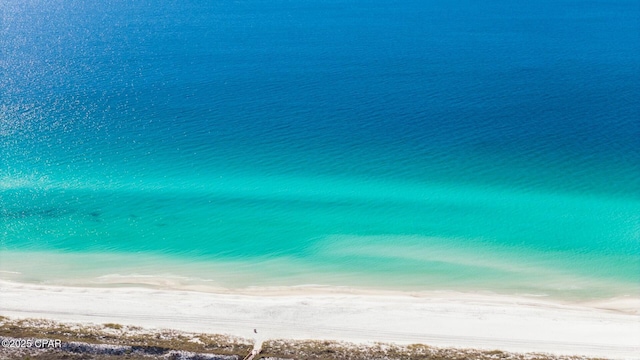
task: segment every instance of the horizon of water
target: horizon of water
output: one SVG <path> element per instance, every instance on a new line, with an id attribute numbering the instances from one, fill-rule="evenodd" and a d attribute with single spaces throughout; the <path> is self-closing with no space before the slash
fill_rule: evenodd
<path id="1" fill-rule="evenodd" d="M 214 288 L 314 285 L 417 291 L 426 290 L 486 291 L 580 299 L 639 295 L 640 251 L 640 22 L 640 9 L 635 1 L 602 2 L 540 1 L 530 5 L 497 0 L 478 3 L 458 0 L 445 3 L 406 1 L 390 5 L 385 2 L 248 1 L 211 3 L 199 1 L 156 3 L 11 0 L 1 5 L 0 82 L 0 279 L 45 283 L 92 285 L 128 284 L 205 285 Z"/>

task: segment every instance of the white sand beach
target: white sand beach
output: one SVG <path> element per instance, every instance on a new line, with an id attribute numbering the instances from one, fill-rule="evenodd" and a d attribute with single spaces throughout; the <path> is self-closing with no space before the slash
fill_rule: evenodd
<path id="1" fill-rule="evenodd" d="M 313 339 L 336 340 L 359 343 L 386 342 L 401 344 L 420 343 L 435 346 L 501 350 L 517 352 L 542 352 L 561 355 L 579 355 L 638 360 L 640 352 L 640 320 L 638 299 L 629 298 L 589 304 L 563 304 L 539 299 L 447 292 L 413 293 L 379 293 L 323 288 L 255 289 L 237 293 L 214 293 L 129 287 L 98 288 L 49 286 L 0 281 L 0 315 L 16 318 L 36 318 L 85 323 L 116 323 L 154 328 L 167 328 L 185 331 L 226 334 L 259 339 Z"/>

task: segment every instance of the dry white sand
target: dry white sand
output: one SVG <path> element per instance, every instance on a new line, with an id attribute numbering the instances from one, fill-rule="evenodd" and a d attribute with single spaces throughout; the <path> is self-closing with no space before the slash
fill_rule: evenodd
<path id="1" fill-rule="evenodd" d="M 156 328 L 168 328 L 192 332 L 220 333 L 259 339 L 323 339 L 364 343 L 377 341 L 403 344 L 418 343 L 436 346 L 502 350 L 520 352 L 543 352 L 555 354 L 598 356 L 611 358 L 640 359 L 640 320 L 638 299 L 633 298 L 586 304 L 565 304 L 529 298 L 443 292 L 419 293 L 387 293 L 351 292 L 347 289 L 298 288 L 249 290 L 245 293 L 218 293 L 126 287 L 100 288 L 46 286 L 0 281 L 0 315 L 18 318 L 36 318 L 89 323 L 116 323 Z"/>

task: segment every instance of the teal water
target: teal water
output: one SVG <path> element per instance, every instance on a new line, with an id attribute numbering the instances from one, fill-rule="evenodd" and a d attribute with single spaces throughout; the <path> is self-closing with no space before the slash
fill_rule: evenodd
<path id="1" fill-rule="evenodd" d="M 525 5 L 493 0 L 481 5 L 459 0 L 442 4 L 405 1 L 391 7 L 384 2 L 249 1 L 211 4 L 195 1 L 151 5 L 125 2 L 26 2 L 15 0 L 2 4 L 0 131 L 0 278 L 42 283 L 85 284 L 143 284 L 237 288 L 256 286 L 324 285 L 382 289 L 487 291 L 584 299 L 640 294 L 640 61 L 640 10 L 635 1 L 601 2 L 543 1 Z"/>
<path id="2" fill-rule="evenodd" d="M 269 177 L 227 177 L 209 182 L 161 186 L 165 181 L 145 182 L 149 187 L 87 186 L 16 187 L 3 189 L 3 270 L 22 273 L 6 273 L 4 277 L 25 281 L 88 284 L 108 282 L 105 276 L 117 275 L 115 283 L 141 282 L 136 276 L 178 277 L 174 286 L 201 285 L 230 288 L 253 286 L 325 285 L 402 290 L 468 290 L 583 298 L 636 294 L 638 269 L 638 220 L 640 203 L 621 198 L 567 194 L 520 192 L 497 188 L 381 182 L 369 179 Z M 93 254 L 101 254 L 109 259 L 96 269 Z M 58 262 L 53 254 L 75 254 Z M 31 252 L 36 265 L 28 261 Z"/>

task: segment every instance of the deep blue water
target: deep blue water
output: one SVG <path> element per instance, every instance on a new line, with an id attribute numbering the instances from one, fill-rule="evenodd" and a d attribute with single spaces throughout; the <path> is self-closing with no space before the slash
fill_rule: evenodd
<path id="1" fill-rule="evenodd" d="M 276 261 L 266 280 L 248 269 L 241 285 L 317 283 L 336 285 L 403 286 L 414 288 L 462 288 L 546 293 L 580 291 L 580 295 L 637 292 L 640 266 L 640 5 L 637 1 L 379 1 L 42 1 L 10 0 L 0 5 L 0 166 L 1 252 L 28 251 L 54 254 L 155 253 L 186 264 L 197 258 L 208 264 Z M 0 266 L 13 272 L 18 265 L 0 252 Z M 292 272 L 304 273 L 302 279 L 287 280 Z"/>

